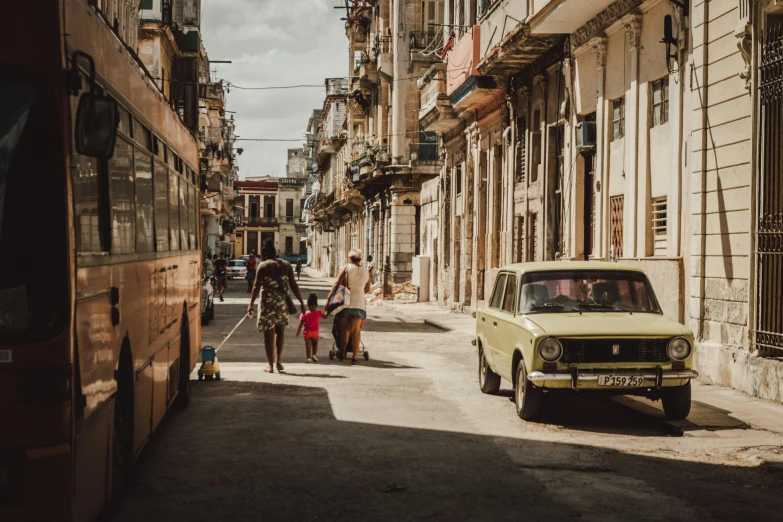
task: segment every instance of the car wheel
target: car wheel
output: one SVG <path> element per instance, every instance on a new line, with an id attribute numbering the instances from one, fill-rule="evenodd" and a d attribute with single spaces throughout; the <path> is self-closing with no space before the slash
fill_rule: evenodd
<path id="1" fill-rule="evenodd" d="M 208 312 L 208 316 L 209 320 L 213 320 L 215 311 L 214 308 L 214 300 L 210 307 Z"/>
<path id="2" fill-rule="evenodd" d="M 690 412 L 691 406 L 691 382 L 689 381 L 686 385 L 677 387 L 663 388 L 661 391 L 661 396 L 663 407 L 666 417 L 672 420 L 681 420 L 686 418 Z"/>
<path id="3" fill-rule="evenodd" d="M 209 313 L 208 311 L 204 313 L 203 313 L 201 317 L 201 325 L 204 326 L 208 325 L 210 320 L 209 317 Z"/>
<path id="4" fill-rule="evenodd" d="M 543 392 L 532 384 L 527 378 L 526 369 L 524 361 L 520 361 L 517 369 L 515 387 L 514 392 L 516 409 L 518 416 L 522 419 L 527 421 L 535 419 L 540 413 Z"/>
<path id="5" fill-rule="evenodd" d="M 501 378 L 490 367 L 486 359 L 483 347 L 479 344 L 479 382 L 481 391 L 486 394 L 495 394 L 499 391 Z"/>

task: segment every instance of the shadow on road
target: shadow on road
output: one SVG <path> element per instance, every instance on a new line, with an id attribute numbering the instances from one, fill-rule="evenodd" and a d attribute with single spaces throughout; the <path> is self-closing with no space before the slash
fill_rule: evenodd
<path id="1" fill-rule="evenodd" d="M 519 520 L 522 515 L 529 520 L 615 519 L 664 520 L 701 519 L 726 520 L 774 520 L 780 516 L 783 500 L 778 493 L 783 487 L 783 475 L 763 467 L 718 466 L 669 458 L 624 453 L 605 448 L 513 438 L 488 437 L 466 433 L 341 421 L 335 417 L 326 389 L 274 384 L 221 382 L 219 386 L 194 388 L 189 410 L 176 414 L 148 447 L 140 463 L 139 479 L 130 489 L 115 522 L 228 520 L 235 521 L 280 520 Z"/>

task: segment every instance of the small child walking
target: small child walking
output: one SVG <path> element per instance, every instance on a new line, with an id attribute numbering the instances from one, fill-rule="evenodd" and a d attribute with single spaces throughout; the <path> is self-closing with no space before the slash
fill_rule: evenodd
<path id="1" fill-rule="evenodd" d="M 318 300 L 316 294 L 311 293 L 307 300 L 308 311 L 300 316 L 300 323 L 296 334 L 298 338 L 304 327 L 304 338 L 306 346 L 307 363 L 318 362 L 317 353 L 319 334 L 320 320 L 324 312 L 318 310 Z"/>

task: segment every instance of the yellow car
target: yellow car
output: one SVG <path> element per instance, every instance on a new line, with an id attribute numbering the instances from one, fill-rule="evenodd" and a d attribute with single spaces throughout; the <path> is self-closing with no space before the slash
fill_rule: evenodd
<path id="1" fill-rule="evenodd" d="M 567 390 L 586 393 L 639 395 L 662 401 L 665 414 L 672 419 L 684 419 L 691 410 L 691 380 L 699 375 L 692 368 L 694 337 L 688 328 L 663 316 L 650 283 L 643 270 L 608 262 L 557 262 L 513 264 L 500 268 L 488 305 L 477 313 L 477 338 L 480 391 L 490 394 L 498 393 L 501 377 L 513 384 L 517 414 L 524 420 L 533 420 L 541 413 L 543 396 L 550 391 Z"/>

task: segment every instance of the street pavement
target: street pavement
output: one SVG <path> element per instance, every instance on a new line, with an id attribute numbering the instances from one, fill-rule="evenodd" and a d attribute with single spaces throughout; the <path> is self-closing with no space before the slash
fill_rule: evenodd
<path id="1" fill-rule="evenodd" d="M 322 321 L 318 363 L 306 364 L 303 339 L 295 337 L 297 318 L 293 316 L 285 338 L 284 373 L 266 374 L 263 346 L 253 320 L 245 320 L 219 352 L 222 381 L 192 382 L 189 409 L 171 413 L 140 459 L 138 474 L 113 521 L 402 520 L 587 520 L 591 521 L 662 520 L 780 520 L 783 502 L 783 406 L 753 399 L 725 388 L 696 386 L 693 413 L 685 422 L 667 423 L 657 404 L 635 399 L 554 398 L 547 401 L 547 412 L 541 422 L 525 423 L 516 416 L 508 382 L 497 396 L 482 395 L 478 387 L 476 350 L 471 344 L 474 319 L 427 305 L 404 305 L 388 302 L 369 306 L 362 339 L 370 358 L 356 366 L 329 360 L 332 319 Z M 249 303 L 244 281 L 231 281 L 224 303 L 216 302 L 215 320 L 203 329 L 203 344 L 217 347 L 241 319 Z M 303 297 L 314 291 L 323 303 L 332 282 L 307 271 L 301 281 Z"/>

